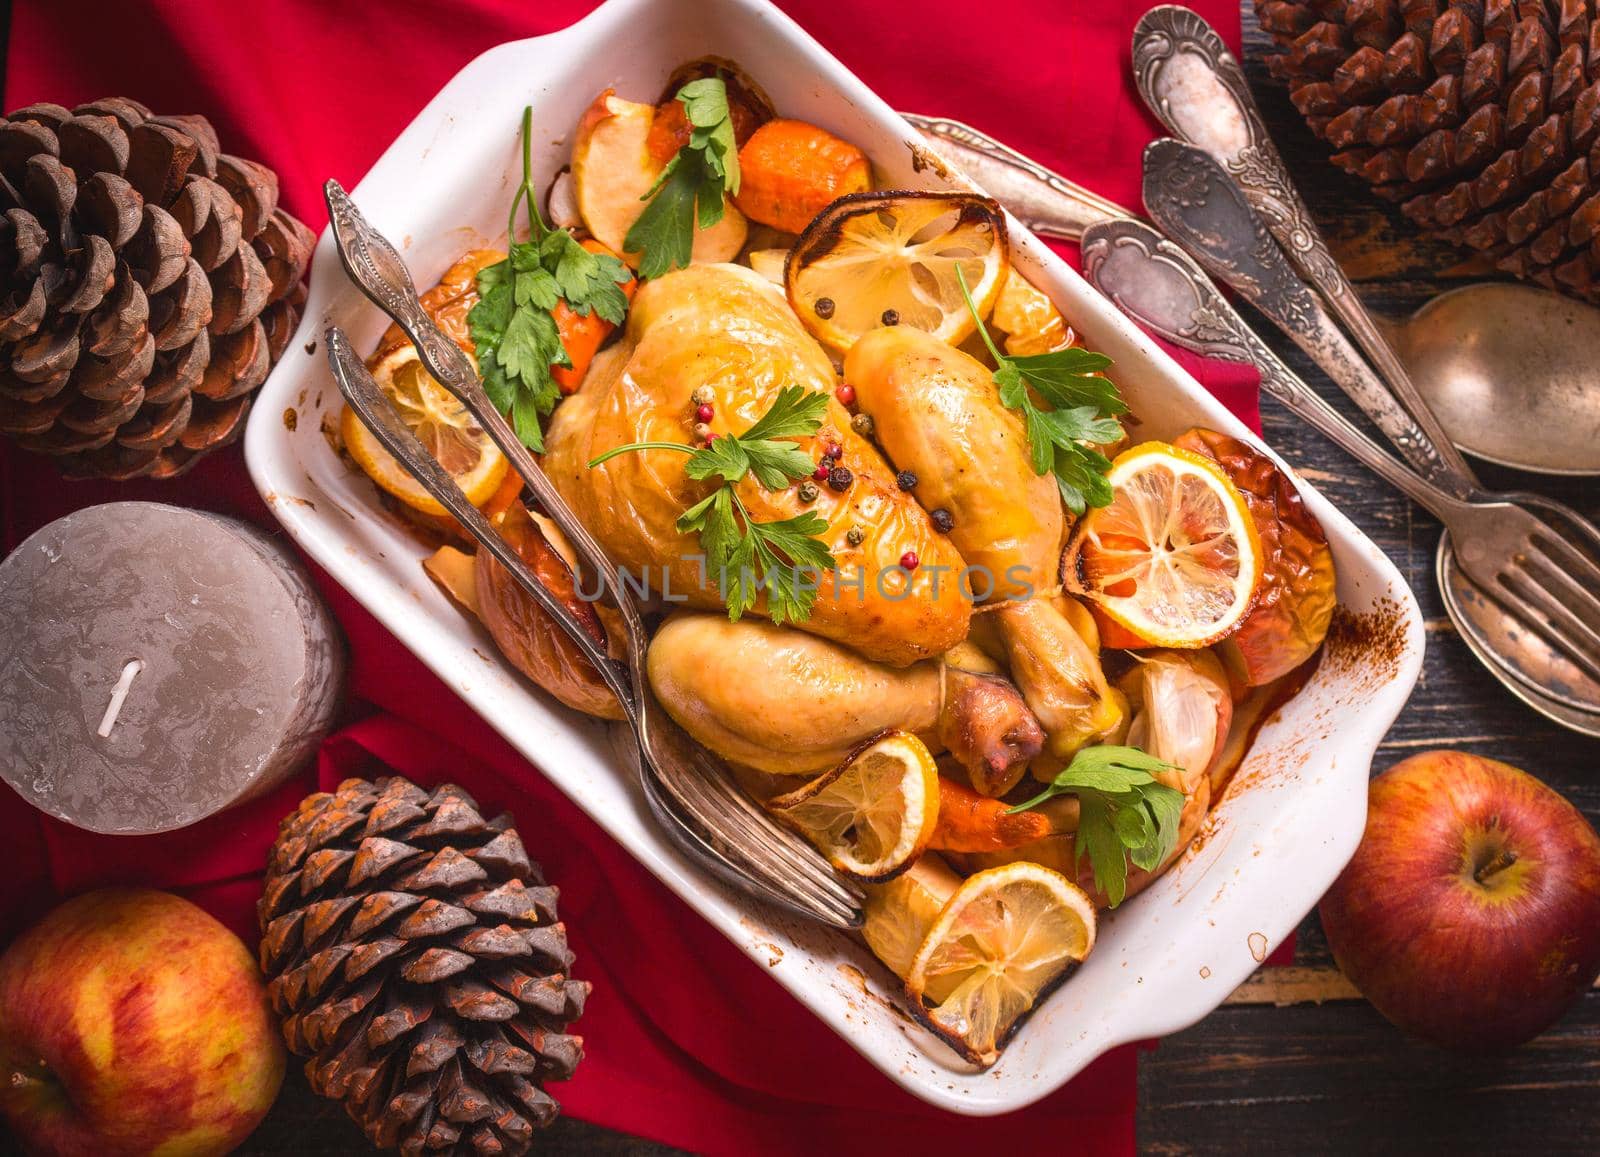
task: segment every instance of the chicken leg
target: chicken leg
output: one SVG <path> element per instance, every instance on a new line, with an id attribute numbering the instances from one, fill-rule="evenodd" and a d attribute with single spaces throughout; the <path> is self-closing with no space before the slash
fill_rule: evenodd
<path id="1" fill-rule="evenodd" d="M 1015 688 L 1003 678 L 932 660 L 899 669 L 864 659 L 853 651 L 810 634 L 751 618 L 733 624 L 723 615 L 680 613 L 668 619 L 652 639 L 646 667 L 654 694 L 675 721 L 703 745 L 730 760 L 773 774 L 812 774 L 836 765 L 862 742 L 891 727 L 918 734 L 934 749 L 949 749 L 975 782 L 1003 781 L 1040 751 L 1044 734 Z"/>
<path id="2" fill-rule="evenodd" d="M 1032 472 L 1025 428 L 1019 416 L 1001 404 L 989 371 L 973 357 L 920 330 L 887 326 L 863 335 L 845 357 L 845 375 L 855 388 L 862 409 L 873 416 L 879 442 L 896 465 L 918 475 L 916 495 L 925 508 L 947 510 L 954 519 L 950 537 L 971 569 L 962 583 L 973 597 L 989 602 L 998 621 L 1013 677 L 1047 733 L 1050 762 L 1058 764 L 1087 742 L 1116 728 L 1123 710 L 1110 691 L 1096 655 L 1053 604 L 1037 594 L 1055 586 L 1055 562 L 1062 538 L 1064 514 L 1053 477 Z"/>

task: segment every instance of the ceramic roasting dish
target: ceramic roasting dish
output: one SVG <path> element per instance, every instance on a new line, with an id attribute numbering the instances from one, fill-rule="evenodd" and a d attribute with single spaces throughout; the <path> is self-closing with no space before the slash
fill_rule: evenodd
<path id="1" fill-rule="evenodd" d="M 1209 1013 L 1292 931 L 1350 858 L 1363 831 L 1369 762 L 1418 677 L 1423 649 L 1422 618 L 1401 576 L 1382 553 L 1303 479 L 1295 480 L 1326 532 L 1337 560 L 1339 611 L 1317 674 L 1263 728 L 1248 759 L 1184 856 L 1146 891 L 1102 920 L 1098 946 L 1080 970 L 1039 1008 L 989 1071 L 972 1071 L 902 1012 L 897 981 L 853 938 L 768 911 L 715 883 L 677 853 L 654 824 L 604 725 L 563 708 L 504 663 L 483 629 L 450 604 L 420 567 L 425 550 L 380 504 L 374 487 L 329 449 L 341 402 L 322 350 L 322 330 L 337 323 L 363 351 L 372 348 L 387 321 L 346 281 L 325 231 L 315 253 L 310 298 L 299 332 L 260 395 L 247 433 L 246 455 L 254 483 L 297 543 L 636 858 L 884 1073 L 917 1096 L 955 1112 L 979 1115 L 1014 1111 L 1047 1095 L 1112 1046 L 1181 1030 Z M 788 18 L 763 0 L 614 0 L 559 34 L 500 45 L 468 65 L 426 106 L 353 192 L 373 225 L 403 244 L 416 283 L 429 286 L 466 248 L 504 242 L 505 208 L 520 171 L 517 123 L 524 104 L 533 104 L 538 183 L 546 184 L 570 151 L 567 136 L 595 94 L 609 85 L 636 99 L 650 99 L 683 60 L 712 54 L 736 60 L 765 86 L 777 106 L 861 146 L 878 166 L 878 187 L 948 188 L 936 166 L 914 165 L 918 133 Z M 1144 437 L 1166 438 L 1197 424 L 1255 441 L 1244 427 L 1072 270 L 1012 220 L 1013 258 L 1094 348 L 1109 354 Z"/>

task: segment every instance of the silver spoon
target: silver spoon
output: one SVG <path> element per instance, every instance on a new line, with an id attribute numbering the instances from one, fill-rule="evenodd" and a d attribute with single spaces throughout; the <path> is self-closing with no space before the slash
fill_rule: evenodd
<path id="1" fill-rule="evenodd" d="M 1185 7 L 1164 4 L 1140 19 L 1132 39 L 1135 83 L 1148 106 L 1176 137 L 1204 149 L 1223 165 L 1306 280 L 1313 285 L 1442 454 L 1449 469 L 1471 479 L 1453 445 L 1502 464 L 1551 473 L 1600 473 L 1600 383 L 1592 371 L 1590 350 L 1600 337 L 1600 311 L 1530 287 L 1492 283 L 1468 287 L 1442 297 L 1400 322 L 1381 323 L 1369 313 L 1329 252 L 1270 137 L 1236 60 L 1204 19 Z"/>
<path id="2" fill-rule="evenodd" d="M 1264 391 L 1413 498 L 1435 500 L 1443 496 L 1344 419 L 1293 373 L 1249 327 L 1189 255 L 1141 221 L 1123 220 L 1091 226 L 1083 240 L 1085 276 L 1109 299 L 1160 336 L 1197 354 L 1255 365 L 1260 371 Z M 1447 533 L 1439 548 L 1440 586 L 1452 619 L 1473 653 L 1509 690 L 1535 710 L 1566 727 L 1586 734 L 1600 735 L 1600 684 L 1533 632 L 1525 630 L 1460 570 Z"/>
<path id="3" fill-rule="evenodd" d="M 1413 380 L 1456 446 L 1486 461 L 1535 472 L 1568 475 L 1600 475 L 1600 373 L 1596 372 L 1594 351 L 1600 350 L 1600 310 L 1547 290 L 1514 283 L 1479 283 L 1440 294 L 1404 320 L 1378 323 L 1411 373 Z"/>
<path id="4" fill-rule="evenodd" d="M 1373 318 L 1411 375 L 1412 381 L 1455 446 L 1481 459 L 1533 472 L 1574 475 L 1600 474 L 1600 381 L 1591 351 L 1600 349 L 1600 310 L 1546 290 L 1515 283 L 1484 282 L 1441 293 L 1406 319 Z M 950 119 L 903 113 L 937 154 L 1002 203 L 1011 214 L 1037 234 L 1076 241 L 1091 224 L 1134 215 L 970 126 Z"/>

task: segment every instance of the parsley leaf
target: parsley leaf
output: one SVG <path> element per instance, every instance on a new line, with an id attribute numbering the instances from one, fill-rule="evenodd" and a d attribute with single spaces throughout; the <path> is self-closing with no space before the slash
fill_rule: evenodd
<path id="1" fill-rule="evenodd" d="M 674 442 L 635 442 L 608 450 L 589 462 L 591 469 L 620 454 L 647 449 L 669 449 L 690 455 L 684 471 L 697 481 L 721 479 L 717 489 L 680 515 L 675 524 L 680 533 L 699 535 L 709 574 L 714 575 L 732 621 L 753 608 L 765 589 L 768 615 L 776 623 L 809 619 L 817 594 L 817 576 L 836 567 L 836 561 L 818 537 L 828 529 L 828 522 L 812 510 L 780 521 L 754 521 L 736 493 L 735 485 L 750 474 L 767 490 L 779 490 L 815 471 L 815 462 L 794 443 L 780 439 L 811 435 L 819 428 L 828 410 L 826 395 L 791 385 L 781 389 L 766 413 L 741 435 L 725 434 L 701 448 Z"/>
<path id="2" fill-rule="evenodd" d="M 1008 810 L 1013 813 L 1032 808 L 1060 794 L 1074 794 L 1079 800 L 1079 824 L 1074 840 L 1074 863 L 1088 855 L 1095 882 L 1114 909 L 1125 898 L 1129 863 L 1148 872 L 1156 869 L 1176 847 L 1180 816 L 1186 799 L 1183 792 L 1159 783 L 1151 773 L 1174 768 L 1134 747 L 1105 745 L 1081 749 L 1068 767 L 1061 771 L 1039 795 Z"/>
<path id="3" fill-rule="evenodd" d="M 550 370 L 572 366 L 553 311 L 563 301 L 574 314 L 585 317 L 593 313 L 613 325 L 624 320 L 628 303 L 622 287 L 632 276 L 615 255 L 589 252 L 567 229 L 549 229 L 538 214 L 531 164 L 531 107 L 524 109 L 522 126 L 523 178 L 511 205 L 508 236 L 513 239 L 505 259 L 480 271 L 475 279 L 480 298 L 466 318 L 485 389 L 495 407 L 508 414 L 519 439 L 534 450 L 542 450 L 542 419 L 551 412 L 562 394 Z M 515 242 L 517 210 L 526 199 L 530 236 L 526 242 Z"/>
<path id="4" fill-rule="evenodd" d="M 1109 357 L 1076 346 L 1037 355 L 1009 357 L 999 352 L 976 309 L 960 269 L 956 269 L 957 279 L 980 336 L 997 363 L 992 377 L 1003 405 L 1022 414 L 1029 441 L 1031 464 L 1035 474 L 1054 473 L 1064 505 L 1076 515 L 1082 515 L 1088 507 L 1108 506 L 1114 494 L 1104 475 L 1110 468 L 1109 459 L 1086 443 L 1111 443 L 1122 436 L 1122 426 L 1114 419 L 1129 409 L 1113 382 L 1101 373 L 1112 364 Z M 1050 407 L 1044 410 L 1033 400 L 1036 393 Z"/>
<path id="5" fill-rule="evenodd" d="M 691 128 L 690 140 L 677 151 L 641 199 L 650 201 L 623 239 L 626 252 L 640 254 L 639 269 L 642 277 L 653 278 L 690 263 L 695 230 L 712 228 L 724 215 L 724 197 L 738 192 L 741 180 L 737 148 L 724 80 L 713 75 L 687 83 L 677 93 Z"/>

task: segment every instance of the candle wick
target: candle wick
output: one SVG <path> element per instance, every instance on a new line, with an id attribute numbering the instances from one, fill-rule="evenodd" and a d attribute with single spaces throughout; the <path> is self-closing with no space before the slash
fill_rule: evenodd
<path id="1" fill-rule="evenodd" d="M 97 734 L 103 738 L 109 737 L 117 721 L 134 679 L 144 668 L 143 660 L 135 659 L 125 664 L 97 730 Z"/>

